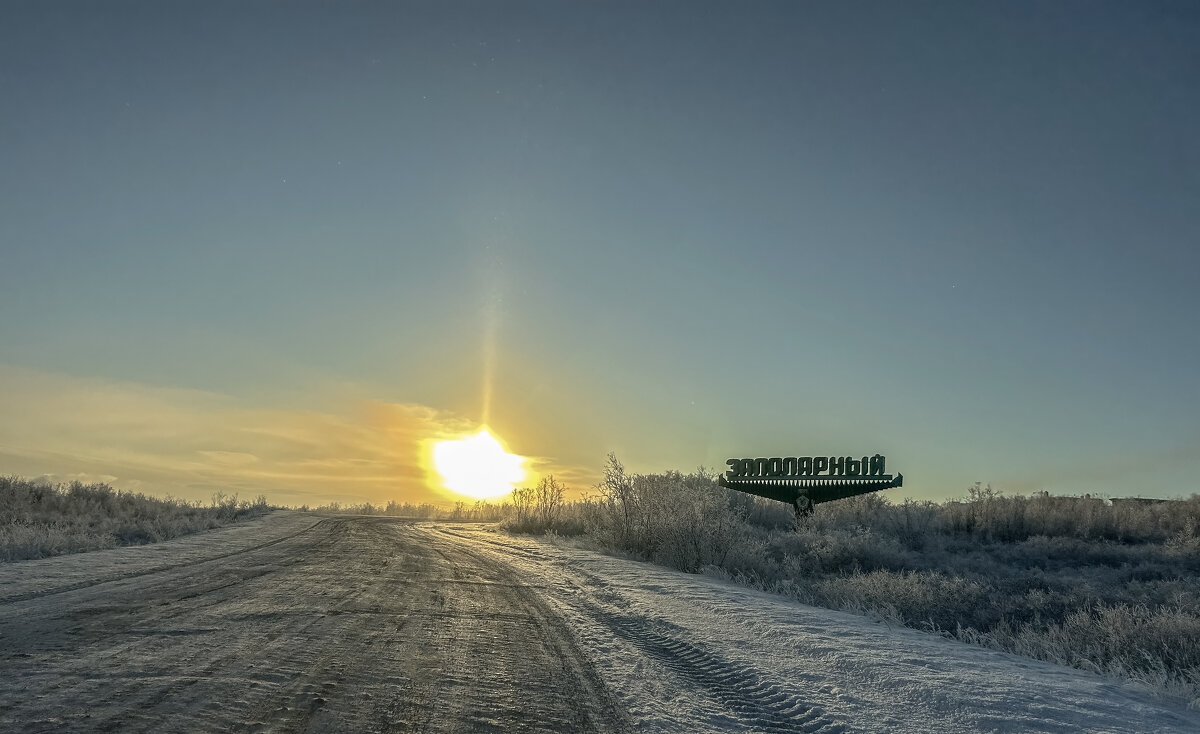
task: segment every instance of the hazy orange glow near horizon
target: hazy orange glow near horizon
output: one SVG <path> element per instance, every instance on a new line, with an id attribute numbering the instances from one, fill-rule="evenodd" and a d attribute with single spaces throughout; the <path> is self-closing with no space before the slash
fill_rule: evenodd
<path id="1" fill-rule="evenodd" d="M 504 445 L 484 427 L 477 433 L 455 440 L 442 441 L 435 444 L 432 451 L 433 465 L 444 487 L 452 492 L 476 499 L 495 499 L 511 493 L 515 486 L 525 480 L 527 473 L 523 466 L 526 458 L 506 452 Z"/>

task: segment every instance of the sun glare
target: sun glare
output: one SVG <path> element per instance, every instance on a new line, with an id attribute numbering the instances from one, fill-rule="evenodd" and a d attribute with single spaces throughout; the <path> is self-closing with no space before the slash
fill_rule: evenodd
<path id="1" fill-rule="evenodd" d="M 478 433 L 462 439 L 437 443 L 433 448 L 434 467 L 441 476 L 443 485 L 452 491 L 478 499 L 493 498 L 510 493 L 515 485 L 525 479 L 524 458 L 506 452 L 502 444 L 485 429 Z"/>

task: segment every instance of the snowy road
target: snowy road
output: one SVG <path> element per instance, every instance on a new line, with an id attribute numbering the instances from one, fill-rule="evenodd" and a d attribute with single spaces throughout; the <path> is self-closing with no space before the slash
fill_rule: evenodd
<path id="1" fill-rule="evenodd" d="M 1083 673 L 971 647 L 857 617 L 808 607 L 725 583 L 489 531 L 483 527 L 277 512 L 261 521 L 151 546 L 0 565 L 0 731 L 108 731 L 699 732 L 1196 731 L 1200 713 L 1160 704 L 1134 689 Z"/>

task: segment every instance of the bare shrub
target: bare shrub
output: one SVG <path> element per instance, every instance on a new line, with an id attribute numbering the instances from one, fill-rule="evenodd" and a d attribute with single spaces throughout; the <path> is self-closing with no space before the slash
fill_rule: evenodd
<path id="1" fill-rule="evenodd" d="M 608 453 L 604 469 L 604 478 L 597 488 L 600 494 L 600 500 L 594 508 L 598 511 L 595 520 L 595 529 L 607 542 L 620 547 L 628 545 L 634 530 L 634 526 L 640 513 L 633 485 L 632 479 L 613 453 Z"/>
<path id="2" fill-rule="evenodd" d="M 553 475 L 548 475 L 540 480 L 535 490 L 534 497 L 534 503 L 537 517 L 542 526 L 548 528 L 553 526 L 564 503 L 564 495 L 565 485 L 557 481 Z"/>
<path id="3" fill-rule="evenodd" d="M 512 491 L 512 501 L 515 515 L 514 521 L 517 526 L 525 527 L 531 525 L 533 519 L 535 508 L 535 491 L 531 488 L 518 487 Z"/>
<path id="4" fill-rule="evenodd" d="M 561 535 L 576 535 L 583 532 L 583 511 L 577 504 L 564 513 L 568 506 L 565 501 L 566 485 L 560 482 L 551 475 L 542 478 L 534 488 L 517 488 L 512 491 L 513 515 L 502 526 L 511 532 L 524 533 L 553 533 Z"/>

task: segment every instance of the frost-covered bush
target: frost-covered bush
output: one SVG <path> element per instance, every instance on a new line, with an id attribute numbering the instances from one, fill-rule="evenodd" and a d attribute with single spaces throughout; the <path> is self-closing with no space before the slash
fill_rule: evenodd
<path id="1" fill-rule="evenodd" d="M 630 475 L 611 453 L 605 468 L 604 480 L 599 486 L 600 496 L 587 504 L 587 526 L 590 533 L 604 545 L 676 568 L 693 572 L 705 566 L 723 564 L 744 529 L 748 508 L 736 501 L 735 493 L 718 486 L 713 475 L 703 471 L 687 474 L 672 471 L 660 474 Z"/>
<path id="2" fill-rule="evenodd" d="M 996 623 L 1000 617 L 999 610 L 994 603 L 993 590 L 985 583 L 933 571 L 901 572 L 879 570 L 870 572 L 820 578 L 805 587 L 799 595 L 809 603 L 846 610 L 882 612 L 905 623 L 934 630 L 954 630 L 960 626 L 987 627 Z"/>
<path id="3" fill-rule="evenodd" d="M 1194 605 L 1167 605 L 1155 607 L 1142 604 L 1097 605 L 1071 611 L 1060 620 L 1042 624 L 1029 623 L 1017 624 L 1005 619 L 983 633 L 971 628 L 960 635 L 966 640 L 1009 651 L 1097 672 L 1123 675 L 1194 700 L 1200 692 L 1200 615 Z"/>
<path id="4" fill-rule="evenodd" d="M 293 509 L 324 514 L 379 515 L 412 519 L 461 521 L 468 522 L 497 522 L 507 520 L 513 516 L 514 508 L 512 504 L 505 502 L 497 503 L 480 500 L 470 503 L 459 501 L 450 509 L 430 503 L 415 504 L 406 502 L 402 503 L 392 500 L 385 504 L 375 505 L 369 502 L 344 505 L 336 501 L 317 506 L 304 505 Z"/>
<path id="5" fill-rule="evenodd" d="M 254 502 L 239 501 L 237 496 L 217 493 L 208 507 L 169 498 L 161 499 L 115 489 L 108 485 L 74 482 L 68 485 L 55 485 L 12 477 L 0 477 L 0 561 L 15 561 L 125 545 L 151 543 L 264 514 L 272 509 L 261 494 Z"/>
<path id="6" fill-rule="evenodd" d="M 970 487 L 967 501 L 951 501 L 941 507 L 942 526 L 951 533 L 968 534 L 985 539 L 1012 542 L 1037 536 L 1072 537 L 1087 540 L 1105 540 L 1136 543 L 1161 542 L 1182 533 L 1195 533 L 1200 521 L 1200 496 L 1168 502 L 1105 501 L 1099 498 L 1054 496 L 1044 492 L 1028 496 L 1005 496 L 987 487 Z"/>
<path id="7" fill-rule="evenodd" d="M 1133 677 L 1185 695 L 1200 705 L 1200 496 L 1160 503 L 1110 502 L 1089 497 L 1007 496 L 984 485 L 970 487 L 965 498 L 943 502 L 889 502 L 885 494 L 875 493 L 819 505 L 811 516 L 797 521 L 787 505 L 719 488 L 708 473 L 632 475 L 610 454 L 598 496 L 568 505 L 563 514 L 579 518 L 589 540 L 600 548 L 682 569 L 736 580 L 812 604 L 879 615 L 895 622 L 1061 663 Z"/>

